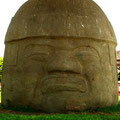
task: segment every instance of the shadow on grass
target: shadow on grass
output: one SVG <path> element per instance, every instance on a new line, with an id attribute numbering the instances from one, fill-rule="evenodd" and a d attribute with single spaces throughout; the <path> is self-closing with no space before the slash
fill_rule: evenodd
<path id="1" fill-rule="evenodd" d="M 104 114 L 109 113 L 110 114 L 115 113 L 119 113 L 120 115 L 120 103 L 116 106 L 112 106 L 104 108 L 100 108 L 92 109 L 87 110 L 78 112 L 68 112 L 63 114 L 67 114 L 71 113 L 75 114 L 73 113 L 78 114 L 82 114 L 87 113 L 90 114 L 88 113 L 92 114 L 96 113 L 94 114 L 104 113 L 102 114 L 106 113 Z M 48 114 L 50 113 L 41 112 L 43 111 L 36 110 L 28 106 L 24 107 L 26 106 L 21 106 L 17 107 L 19 106 L 15 107 L 9 106 L 8 107 L 2 106 L 0 103 L 0 109 L 7 110 L 15 111 L 16 112 L 24 112 L 28 113 L 26 112 L 30 113 L 28 112 L 34 113 Z"/>
<path id="2" fill-rule="evenodd" d="M 9 113 L 0 114 L 0 120 L 120 120 L 120 104 L 117 105 L 119 106 L 113 106 L 105 108 L 99 108 L 92 110 L 88 110 L 75 113 L 61 114 L 45 114 L 47 113 L 41 114 L 40 111 L 35 110 L 30 107 L 5 107 L 0 104 L 0 109 L 3 109 L 7 111 L 8 110 L 18 112 L 22 112 L 22 113 L 18 114 L 15 113 L 11 114 L 8 112 Z M 28 113 L 31 112 L 34 114 L 22 114 L 24 113 L 23 112 Z M 39 112 L 39 114 L 37 114 L 37 117 L 34 113 L 38 112 L 37 113 Z M 114 113 L 119 113 L 117 114 L 112 114 Z M 100 114 L 100 112 L 102 113 L 104 114 Z"/>
<path id="3" fill-rule="evenodd" d="M 118 113 L 119 112 L 120 114 L 120 102 L 117 106 L 113 106 L 102 108 L 98 108 L 91 110 L 86 110 L 86 112 L 95 113 L 99 112 L 112 113 L 116 113 L 114 112 Z"/>
<path id="4" fill-rule="evenodd" d="M 9 110 L 17 112 L 27 112 L 25 113 L 29 112 L 33 113 L 31 112 L 36 113 L 41 112 L 39 111 L 34 109 L 28 106 L 15 106 L 17 107 L 7 106 L 7 107 L 0 104 L 0 109 L 5 110 Z"/>

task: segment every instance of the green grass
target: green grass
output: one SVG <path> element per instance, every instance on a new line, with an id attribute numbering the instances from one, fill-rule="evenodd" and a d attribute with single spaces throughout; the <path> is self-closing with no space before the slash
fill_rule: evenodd
<path id="1" fill-rule="evenodd" d="M 68 115 L 62 114 L 48 115 L 37 115 L 39 116 L 31 115 L 19 115 L 5 114 L 0 114 L 0 120 L 120 120 L 120 116 L 115 116 L 111 115 L 107 116 L 109 115 L 80 115 L 66 114 Z"/>

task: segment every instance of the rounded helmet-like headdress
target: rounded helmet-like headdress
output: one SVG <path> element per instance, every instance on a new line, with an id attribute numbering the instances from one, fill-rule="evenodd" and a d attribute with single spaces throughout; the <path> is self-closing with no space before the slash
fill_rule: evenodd
<path id="1" fill-rule="evenodd" d="M 116 38 L 113 30 L 111 25 L 106 16 L 100 8 L 91 0 L 29 0 L 21 7 L 13 18 L 8 29 L 6 36 L 5 42 L 8 42 L 26 38 L 31 37 L 45 36 L 48 37 L 65 37 L 80 38 L 84 37 L 89 38 L 100 40 L 110 41 L 116 43 Z"/>

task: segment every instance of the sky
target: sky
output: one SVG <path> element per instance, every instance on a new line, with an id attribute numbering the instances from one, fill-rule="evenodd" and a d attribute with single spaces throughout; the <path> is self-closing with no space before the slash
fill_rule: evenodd
<path id="1" fill-rule="evenodd" d="M 12 17 L 14 16 L 16 12 L 23 3 L 27 1 L 28 0 L 0 0 L 0 56 L 3 56 L 4 54 L 4 50 L 5 46 L 4 45 L 4 41 L 6 33 L 8 27 Z M 120 8 L 120 0 L 92 0 L 94 1 L 100 6 L 108 18 L 112 25 L 115 32 L 118 44 L 117 46 L 117 50 L 120 50 L 120 12 L 119 14 Z"/>

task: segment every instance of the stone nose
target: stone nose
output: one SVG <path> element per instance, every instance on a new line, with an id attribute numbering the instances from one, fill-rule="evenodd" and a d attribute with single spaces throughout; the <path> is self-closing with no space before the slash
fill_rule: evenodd
<path id="1" fill-rule="evenodd" d="M 73 73 L 80 74 L 82 71 L 82 66 L 78 60 L 76 59 L 78 58 L 76 58 L 68 52 L 62 52 L 60 53 L 56 53 L 58 54 L 54 55 L 53 59 L 51 60 L 47 66 L 48 66 L 48 72 L 62 72 Z"/>

